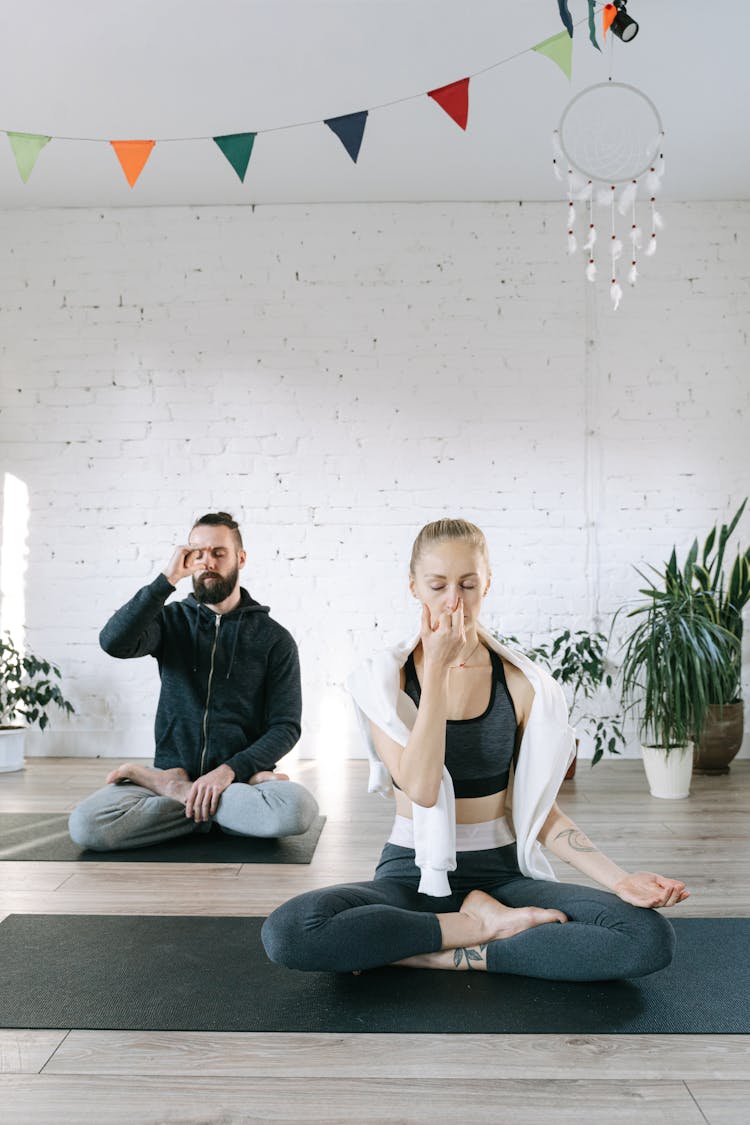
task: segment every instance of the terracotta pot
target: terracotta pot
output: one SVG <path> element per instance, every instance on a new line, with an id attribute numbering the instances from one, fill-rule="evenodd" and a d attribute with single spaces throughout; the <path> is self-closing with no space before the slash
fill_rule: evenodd
<path id="1" fill-rule="evenodd" d="M 694 746 L 693 773 L 708 775 L 721 775 L 729 772 L 729 764 L 739 751 L 743 737 L 743 721 L 744 703 L 740 702 L 710 706 L 708 718 L 700 742 Z"/>

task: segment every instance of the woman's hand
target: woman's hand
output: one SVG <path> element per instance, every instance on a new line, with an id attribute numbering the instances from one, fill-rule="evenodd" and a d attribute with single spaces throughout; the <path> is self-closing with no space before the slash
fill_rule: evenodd
<path id="1" fill-rule="evenodd" d="M 682 882 L 649 872 L 636 872 L 628 875 L 618 881 L 612 889 L 621 899 L 635 906 L 650 908 L 673 906 L 690 896 Z"/>
<path id="2" fill-rule="evenodd" d="M 466 637 L 464 621 L 463 601 L 459 598 L 456 610 L 443 613 L 433 620 L 428 605 L 423 603 L 420 633 L 425 666 L 433 665 L 445 670 L 456 662 L 466 643 Z"/>

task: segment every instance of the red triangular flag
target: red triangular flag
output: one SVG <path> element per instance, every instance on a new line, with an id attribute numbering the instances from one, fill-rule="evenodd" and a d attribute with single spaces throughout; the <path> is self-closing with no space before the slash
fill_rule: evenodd
<path id="1" fill-rule="evenodd" d="M 428 96 L 434 99 L 444 110 L 462 129 L 466 130 L 468 115 L 468 109 L 469 77 L 428 92 Z"/>
<path id="2" fill-rule="evenodd" d="M 130 187 L 134 186 L 156 142 L 152 140 L 122 140 L 110 142 L 117 156 Z"/>

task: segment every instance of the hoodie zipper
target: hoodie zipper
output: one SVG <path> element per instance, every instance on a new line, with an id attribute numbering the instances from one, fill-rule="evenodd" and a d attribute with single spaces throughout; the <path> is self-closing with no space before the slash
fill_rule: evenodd
<path id="1" fill-rule="evenodd" d="M 215 631 L 211 653 L 209 673 L 205 708 L 203 718 L 202 731 L 203 729 L 203 744 L 200 763 L 200 775 L 203 776 L 205 759 L 207 748 L 207 729 L 208 715 L 214 670 L 215 656 L 218 639 L 218 634 L 221 621 L 221 617 L 216 615 Z"/>

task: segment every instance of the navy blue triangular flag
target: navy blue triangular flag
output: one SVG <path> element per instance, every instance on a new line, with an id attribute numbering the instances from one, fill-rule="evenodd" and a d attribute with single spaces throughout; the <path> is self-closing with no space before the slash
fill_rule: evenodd
<path id="1" fill-rule="evenodd" d="M 339 138 L 355 164 L 359 154 L 368 113 L 367 110 L 328 119 L 324 122 Z"/>

